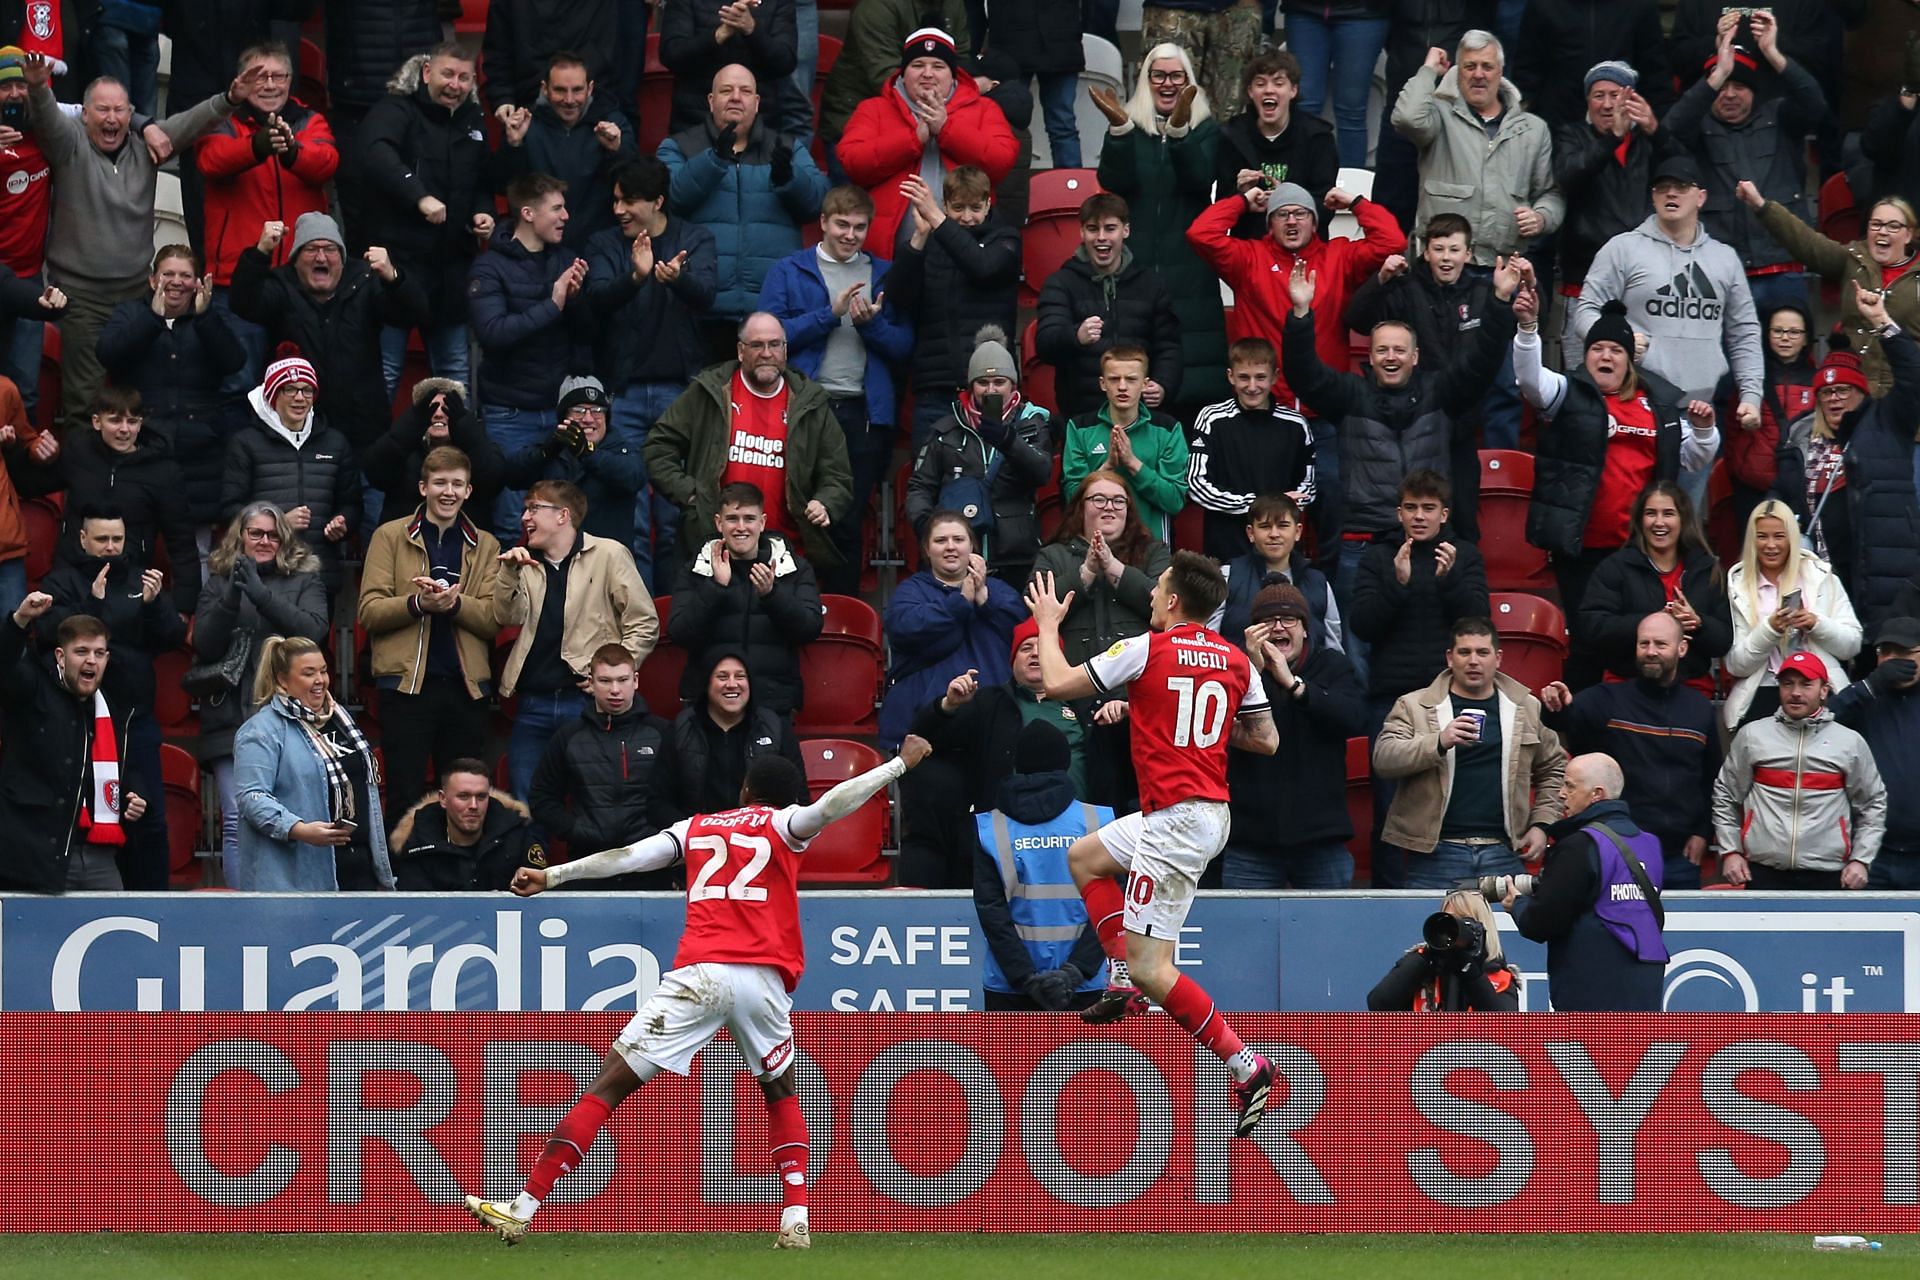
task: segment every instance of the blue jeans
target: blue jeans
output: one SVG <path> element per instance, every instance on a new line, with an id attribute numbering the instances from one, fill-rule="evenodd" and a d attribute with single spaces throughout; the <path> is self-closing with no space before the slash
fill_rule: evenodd
<path id="1" fill-rule="evenodd" d="M 159 50 L 157 33 L 136 32 L 101 24 L 88 36 L 88 48 L 97 76 L 114 78 L 122 84 L 136 113 L 157 116 Z M 172 110 L 179 111 L 196 104 L 169 104 Z"/>
<path id="2" fill-rule="evenodd" d="M 1390 85 L 1387 100 L 1381 112 L 1375 155 L 1374 200 L 1394 215 L 1403 227 L 1411 225 L 1417 209 L 1418 199 L 1418 168 L 1419 154 L 1413 143 L 1397 132 L 1391 124 L 1391 113 L 1396 94 Z"/>
<path id="3" fill-rule="evenodd" d="M 1808 278 L 1804 273 L 1788 272 L 1747 278 L 1757 317 L 1764 318 L 1770 310 L 1783 305 L 1793 305 L 1802 310 L 1803 314 L 1811 314 Z"/>
<path id="4" fill-rule="evenodd" d="M 1501 42 L 1507 62 L 1511 63 L 1518 42 L 1522 20 L 1529 0 L 1497 0 L 1494 33 Z M 1449 57 L 1456 52 L 1449 48 Z"/>
<path id="5" fill-rule="evenodd" d="M 424 328 L 422 333 L 430 370 L 433 375 L 458 381 L 467 389 L 468 403 L 474 403 L 476 394 L 472 380 L 467 326 L 463 323 Z M 392 326 L 382 328 L 380 340 L 382 367 L 389 398 L 397 393 L 404 368 L 409 330 Z"/>
<path id="6" fill-rule="evenodd" d="M 1500 368 L 1479 407 L 1483 448 L 1512 450 L 1518 447 L 1523 417 L 1523 406 L 1518 390 L 1510 344 Z M 1491 267 L 1469 266 L 1467 270 L 1482 278 L 1491 279 L 1493 272 Z"/>
<path id="7" fill-rule="evenodd" d="M 553 433 L 557 420 L 556 413 L 489 405 L 482 409 L 485 428 L 489 437 L 509 460 L 523 450 L 539 445 Z M 497 498 L 492 516 L 494 532 L 504 548 L 520 542 L 520 521 L 525 499 L 525 490 L 503 490 Z"/>
<path id="8" fill-rule="evenodd" d="M 797 138 L 810 138 L 815 130 L 811 96 L 818 65 L 819 18 L 817 0 L 795 0 L 797 62 L 783 95 L 779 117 L 781 130 Z"/>
<path id="9" fill-rule="evenodd" d="M 1353 885 L 1354 861 L 1346 845 L 1338 840 L 1282 846 L 1260 847 L 1229 844 L 1224 848 L 1223 887 L 1229 889 L 1346 890 Z"/>
<path id="10" fill-rule="evenodd" d="M 211 305 L 220 315 L 246 352 L 247 359 L 243 366 L 224 380 L 220 389 L 222 395 L 234 400 L 242 399 L 255 387 L 260 385 L 263 376 L 269 336 L 266 328 L 241 317 L 231 309 L 230 288 L 220 287 L 215 290 Z"/>
<path id="11" fill-rule="evenodd" d="M 1055 168 L 1079 168 L 1082 162 L 1076 111 L 1079 77 L 1075 72 L 1038 75 L 1039 98 Z"/>
<path id="12" fill-rule="evenodd" d="M 1525 873 L 1526 867 L 1518 856 L 1505 845 L 1474 846 L 1441 840 L 1430 855 L 1408 850 L 1404 888 L 1449 891 L 1465 881 L 1486 876 Z"/>
<path id="13" fill-rule="evenodd" d="M 519 694 L 507 748 L 510 788 L 516 798 L 525 800 L 529 793 L 531 780 L 548 743 L 559 727 L 578 717 L 587 704 L 586 696 L 576 691 L 564 690 L 541 693 L 523 692 Z M 527 625 L 535 625 L 531 618 Z"/>
<path id="14" fill-rule="evenodd" d="M 1342 619 L 1351 619 L 1353 615 L 1351 603 L 1360 563 L 1370 542 L 1341 538 L 1338 547 L 1338 558 L 1331 582 Z M 1370 643 L 1358 636 L 1348 621 L 1343 628 L 1342 647 L 1362 688 L 1367 686 L 1370 667 Z"/>
<path id="15" fill-rule="evenodd" d="M 11 322 L 0 320 L 0 335 L 6 335 L 4 345 L 0 345 L 0 374 L 14 381 L 21 396 L 28 421 L 33 423 L 38 403 L 38 386 L 43 349 L 45 322 L 35 319 L 22 319 Z"/>
<path id="16" fill-rule="evenodd" d="M 1340 164 L 1344 167 L 1366 167 L 1368 148 L 1369 107 L 1373 72 L 1388 35 L 1388 19 L 1342 19 L 1329 22 L 1305 14 L 1288 13 L 1285 30 L 1287 47 L 1300 61 L 1302 73 L 1297 108 L 1310 115 L 1320 115 L 1330 88 Z"/>
<path id="17" fill-rule="evenodd" d="M 652 426 L 682 392 L 686 384 L 674 382 L 634 382 L 613 399 L 609 436 L 642 457 L 642 488 L 636 496 L 633 555 L 638 568 L 650 591 L 656 590 L 655 563 L 672 563 L 672 552 L 680 517 L 678 507 L 653 490 L 645 471 L 643 449 Z"/>

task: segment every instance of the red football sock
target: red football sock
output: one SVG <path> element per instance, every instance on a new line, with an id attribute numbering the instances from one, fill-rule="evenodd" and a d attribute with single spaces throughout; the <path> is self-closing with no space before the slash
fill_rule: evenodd
<path id="1" fill-rule="evenodd" d="M 809 1143 L 806 1122 L 797 1097 L 789 1096 L 768 1103 L 768 1141 L 773 1163 L 781 1180 L 785 1206 L 807 1205 L 806 1175 L 809 1155 Z"/>
<path id="2" fill-rule="evenodd" d="M 1182 974 L 1160 1003 L 1167 1013 L 1180 1025 L 1224 1062 L 1231 1062 L 1245 1050 L 1243 1042 L 1218 1011 L 1209 995 L 1199 984 Z"/>
<path id="3" fill-rule="evenodd" d="M 557 1180 L 583 1160 L 598 1132 L 611 1114 L 611 1107 L 597 1095 L 585 1094 L 560 1121 L 525 1185 L 525 1193 L 537 1200 L 546 1200 Z"/>
<path id="4" fill-rule="evenodd" d="M 1124 894 L 1118 882 L 1111 877 L 1101 876 L 1090 881 L 1081 891 L 1088 915 L 1108 960 L 1124 961 L 1126 956 L 1124 912 L 1125 906 Z"/>

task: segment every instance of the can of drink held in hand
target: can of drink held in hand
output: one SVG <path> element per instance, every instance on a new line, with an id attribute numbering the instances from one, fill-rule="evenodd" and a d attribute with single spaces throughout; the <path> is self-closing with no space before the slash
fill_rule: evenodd
<path id="1" fill-rule="evenodd" d="M 1486 714 L 1483 710 L 1469 708 L 1461 712 L 1462 716 L 1473 719 L 1476 725 L 1474 739 L 1476 743 L 1483 740 L 1486 720 Z"/>

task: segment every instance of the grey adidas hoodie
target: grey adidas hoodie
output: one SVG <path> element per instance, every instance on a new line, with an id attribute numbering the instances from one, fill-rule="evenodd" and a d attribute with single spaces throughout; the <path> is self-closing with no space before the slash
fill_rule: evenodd
<path id="1" fill-rule="evenodd" d="M 1597 253 L 1575 305 L 1574 328 L 1583 339 L 1605 302 L 1618 299 L 1626 303 L 1630 327 L 1650 338 L 1642 366 L 1673 384 L 1691 398 L 1712 400 L 1716 385 L 1730 366 L 1743 403 L 1758 407 L 1762 399 L 1764 362 L 1759 322 L 1740 257 L 1729 245 L 1711 238 L 1703 224 L 1690 245 L 1677 244 L 1661 230 L 1657 216 L 1649 215 L 1639 226 L 1610 238 Z"/>

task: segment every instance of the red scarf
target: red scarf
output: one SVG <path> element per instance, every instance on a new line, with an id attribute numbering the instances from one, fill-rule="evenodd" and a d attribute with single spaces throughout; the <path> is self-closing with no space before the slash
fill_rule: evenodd
<path id="1" fill-rule="evenodd" d="M 97 689 L 93 696 L 94 728 L 91 741 L 90 772 L 92 782 L 90 804 L 82 806 L 79 815 L 79 829 L 86 844 L 121 846 L 126 843 L 120 817 L 123 795 L 115 732 L 104 695 Z"/>

